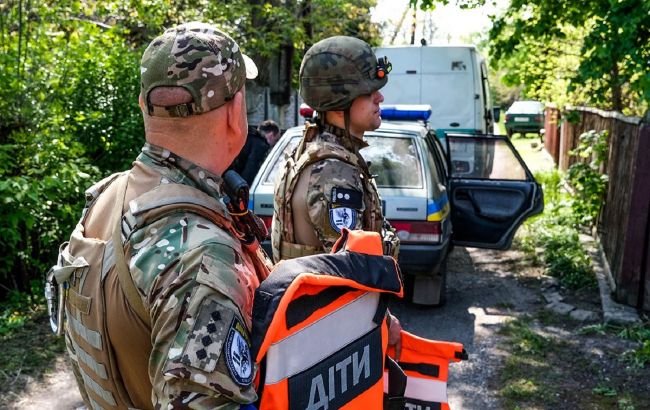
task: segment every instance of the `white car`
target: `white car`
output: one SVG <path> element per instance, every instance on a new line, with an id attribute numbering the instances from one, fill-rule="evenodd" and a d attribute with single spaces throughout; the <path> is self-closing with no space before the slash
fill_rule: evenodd
<path id="1" fill-rule="evenodd" d="M 437 305 L 445 302 L 446 260 L 452 244 L 499 249 L 505 249 L 509 247 L 517 227 L 528 217 L 540 213 L 543 207 L 542 190 L 506 137 L 482 135 L 445 135 L 444 145 L 416 114 L 405 115 L 401 106 L 395 113 L 395 109 L 382 108 L 382 126 L 374 132 L 366 132 L 364 137 L 370 146 L 361 150 L 362 157 L 369 163 L 380 193 L 384 214 L 396 230 L 401 240 L 399 265 L 408 278 L 407 285 L 413 284 L 412 292 L 414 303 Z M 270 231 L 273 212 L 274 183 L 278 171 L 284 162 L 285 154 L 292 152 L 300 140 L 304 127 L 295 127 L 286 131 L 267 157 L 251 186 L 249 208 L 262 218 Z M 270 240 L 262 244 L 270 252 Z M 392 120 L 407 117 L 409 121 Z"/>

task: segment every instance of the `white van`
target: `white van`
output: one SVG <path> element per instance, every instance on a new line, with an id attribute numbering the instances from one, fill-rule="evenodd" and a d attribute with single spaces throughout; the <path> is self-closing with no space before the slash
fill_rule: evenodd
<path id="1" fill-rule="evenodd" d="M 375 49 L 377 57 L 387 56 L 392 65 L 388 83 L 381 91 L 385 99 L 383 104 L 429 104 L 432 108 L 432 114 L 429 120 L 429 128 L 436 130 L 437 136 L 443 136 L 445 132 L 480 134 L 493 133 L 495 116 L 497 121 L 499 113 L 492 109 L 492 102 L 490 97 L 486 64 L 474 45 L 446 46 L 413 46 L 379 47 Z"/>

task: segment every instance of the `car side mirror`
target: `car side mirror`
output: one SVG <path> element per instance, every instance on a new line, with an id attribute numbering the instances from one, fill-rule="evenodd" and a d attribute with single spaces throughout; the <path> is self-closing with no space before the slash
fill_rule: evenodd
<path id="1" fill-rule="evenodd" d="M 500 121 L 500 113 L 501 111 L 500 107 L 493 107 L 493 116 L 495 123 Z"/>

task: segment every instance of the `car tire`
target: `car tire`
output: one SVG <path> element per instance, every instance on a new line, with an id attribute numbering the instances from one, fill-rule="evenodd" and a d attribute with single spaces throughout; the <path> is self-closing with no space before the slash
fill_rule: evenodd
<path id="1" fill-rule="evenodd" d="M 506 133 L 508 138 L 512 138 L 513 132 L 511 129 L 506 129 Z"/>

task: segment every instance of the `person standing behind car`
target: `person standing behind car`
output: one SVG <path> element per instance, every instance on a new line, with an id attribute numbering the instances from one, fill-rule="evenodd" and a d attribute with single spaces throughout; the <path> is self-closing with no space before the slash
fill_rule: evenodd
<path id="1" fill-rule="evenodd" d="M 279 139 L 281 135 L 279 126 L 272 120 L 265 120 L 258 126 L 258 130 L 263 137 L 264 137 L 272 149 Z"/>
<path id="2" fill-rule="evenodd" d="M 222 174 L 243 146 L 247 127 L 244 80 L 256 77 L 257 69 L 232 38 L 212 25 L 195 22 L 172 27 L 151 42 L 142 57 L 140 105 L 143 112 L 146 142 L 130 171 L 110 176 L 88 190 L 83 215 L 67 246 L 63 247 L 55 270 L 57 285 L 66 289 L 63 293 L 66 341 L 79 387 L 87 408 L 152 408 L 233 409 L 257 399 L 253 384 L 255 372 L 249 351 L 253 293 L 268 273 L 268 265 L 256 242 L 243 242 L 222 200 L 224 196 Z"/>
<path id="3" fill-rule="evenodd" d="M 379 104 L 384 100 L 379 90 L 386 84 L 391 65 L 385 57 L 378 60 L 368 44 L 356 38 L 344 36 L 336 36 L 322 40 L 310 48 L 304 56 L 300 70 L 300 93 L 304 101 L 318 113 L 315 124 L 307 123 L 301 140 L 295 152 L 290 156 L 276 179 L 272 228 L 272 244 L 274 261 L 328 252 L 339 237 L 342 228 L 357 229 L 380 232 L 383 236 L 385 253 L 397 257 L 399 240 L 383 215 L 378 191 L 367 164 L 358 151 L 368 145 L 363 139 L 364 132 L 377 129 L 381 123 Z"/>
<path id="4" fill-rule="evenodd" d="M 271 147 L 264 136 L 260 133 L 256 127 L 249 126 L 245 145 L 237 157 L 233 162 L 229 169 L 233 170 L 242 176 L 250 186 L 266 157 Z"/>

